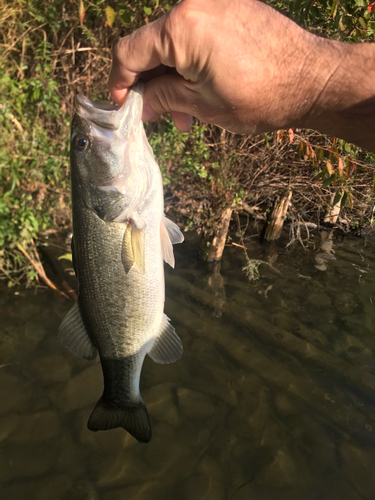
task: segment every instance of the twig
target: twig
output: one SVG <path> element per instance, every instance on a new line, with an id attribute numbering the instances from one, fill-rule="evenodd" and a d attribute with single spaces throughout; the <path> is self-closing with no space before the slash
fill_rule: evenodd
<path id="1" fill-rule="evenodd" d="M 56 291 L 69 300 L 69 297 L 63 292 L 57 288 L 51 280 L 47 277 L 45 272 L 43 266 L 40 261 L 36 250 L 35 249 L 36 260 L 31 257 L 23 247 L 19 244 L 17 244 L 18 249 L 27 257 L 30 262 L 34 267 L 36 271 L 43 281 L 52 289 Z M 32 240 L 32 242 L 35 248 L 35 244 Z"/>
<path id="2" fill-rule="evenodd" d="M 2 56 L 3 58 L 7 52 L 13 49 L 13 48 L 27 33 L 31 31 L 32 32 L 37 30 L 40 29 L 48 23 L 43 23 L 43 24 L 34 28 L 29 27 L 22 35 L 5 50 Z"/>

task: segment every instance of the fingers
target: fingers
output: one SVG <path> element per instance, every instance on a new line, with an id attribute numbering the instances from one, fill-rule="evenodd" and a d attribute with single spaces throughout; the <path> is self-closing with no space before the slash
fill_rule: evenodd
<path id="1" fill-rule="evenodd" d="M 186 113 L 180 112 L 176 112 L 176 111 L 170 113 L 174 123 L 177 129 L 181 132 L 189 132 L 191 128 L 193 123 L 193 119 L 192 115 Z"/>
<path id="2" fill-rule="evenodd" d="M 166 112 L 170 113 L 172 117 L 177 129 L 182 132 L 188 132 L 192 125 L 192 113 L 196 116 L 197 100 L 200 94 L 188 87 L 189 83 L 184 78 L 179 75 L 166 75 L 153 79 L 146 84 L 144 95 L 144 108 L 142 117 L 143 121 L 152 121 L 157 120 L 160 115 Z"/>
<path id="3" fill-rule="evenodd" d="M 131 34 L 119 40 L 113 51 L 113 61 L 108 84 L 110 92 L 117 103 L 121 106 L 126 97 L 129 87 L 136 83 L 139 77 L 140 73 L 146 72 L 162 65 L 173 67 L 175 66 L 173 47 L 171 43 L 166 43 L 166 39 L 169 39 L 168 31 L 170 23 L 168 22 L 169 16 L 168 14 L 154 22 L 144 26 Z"/>

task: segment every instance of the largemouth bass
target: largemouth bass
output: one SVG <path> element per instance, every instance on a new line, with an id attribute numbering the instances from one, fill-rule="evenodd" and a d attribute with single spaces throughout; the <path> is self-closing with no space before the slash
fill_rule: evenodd
<path id="1" fill-rule="evenodd" d="M 151 438 L 151 426 L 147 410 L 141 396 L 139 387 L 141 370 L 146 353 L 157 363 L 171 363 L 180 358 L 183 350 L 181 341 L 163 311 L 165 298 L 163 260 L 174 267 L 173 244 L 183 242 L 183 235 L 175 224 L 164 217 L 163 191 L 161 174 L 146 137 L 141 119 L 143 100 L 143 85 L 139 82 L 130 92 L 122 107 L 92 101 L 81 95 L 76 96 L 76 113 L 73 118 L 71 136 L 71 164 L 73 231 L 72 249 L 73 263 L 78 282 L 78 300 L 63 320 L 58 333 L 59 341 L 75 355 L 89 360 L 100 358 L 104 380 L 104 391 L 88 421 L 88 428 L 94 431 L 122 427 L 140 442 L 148 442 Z"/>

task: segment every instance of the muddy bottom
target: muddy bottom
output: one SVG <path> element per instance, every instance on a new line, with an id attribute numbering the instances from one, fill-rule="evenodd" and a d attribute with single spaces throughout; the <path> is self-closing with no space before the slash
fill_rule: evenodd
<path id="1" fill-rule="evenodd" d="M 266 261 L 259 268 L 261 278 L 250 283 L 242 269 L 246 262 L 240 248 L 227 248 L 221 266 L 208 267 L 197 262 L 198 241 L 193 240 L 176 247 L 176 270 L 167 269 L 166 311 L 184 344 L 184 354 L 181 360 L 171 365 L 157 365 L 147 358 L 142 373 L 141 390 L 151 418 L 154 437 L 148 445 L 141 445 L 122 429 L 93 433 L 86 428 L 88 417 L 101 394 L 103 385 L 100 365 L 77 359 L 57 343 L 55 332 L 71 304 L 47 290 L 1 292 L 0 381 L 0 494 L 1 500 L 293 500 L 373 500 L 375 496 L 375 287 L 375 238 L 336 240 L 329 233 L 315 234 L 306 250 L 297 245 L 285 248 L 285 239 L 274 245 L 260 246 L 254 237 L 246 240 L 251 258 Z"/>

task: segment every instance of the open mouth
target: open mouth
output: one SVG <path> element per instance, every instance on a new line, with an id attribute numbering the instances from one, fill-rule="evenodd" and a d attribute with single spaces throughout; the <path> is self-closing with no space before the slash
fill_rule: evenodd
<path id="1" fill-rule="evenodd" d="M 131 88 L 124 103 L 121 107 L 108 103 L 94 101 L 80 94 L 77 95 L 75 99 L 76 111 L 79 116 L 100 127 L 110 130 L 118 130 L 124 120 L 129 120 L 130 122 L 139 123 L 141 119 L 143 86 L 143 82 L 137 82 L 137 84 Z"/>
<path id="2" fill-rule="evenodd" d="M 111 130 L 115 130 L 119 129 L 121 117 L 123 113 L 118 112 L 124 108 L 124 105 L 121 109 L 119 106 L 113 104 L 102 102 L 93 101 L 85 96 L 78 94 L 75 99 L 76 111 L 81 117 L 101 127 Z"/>

